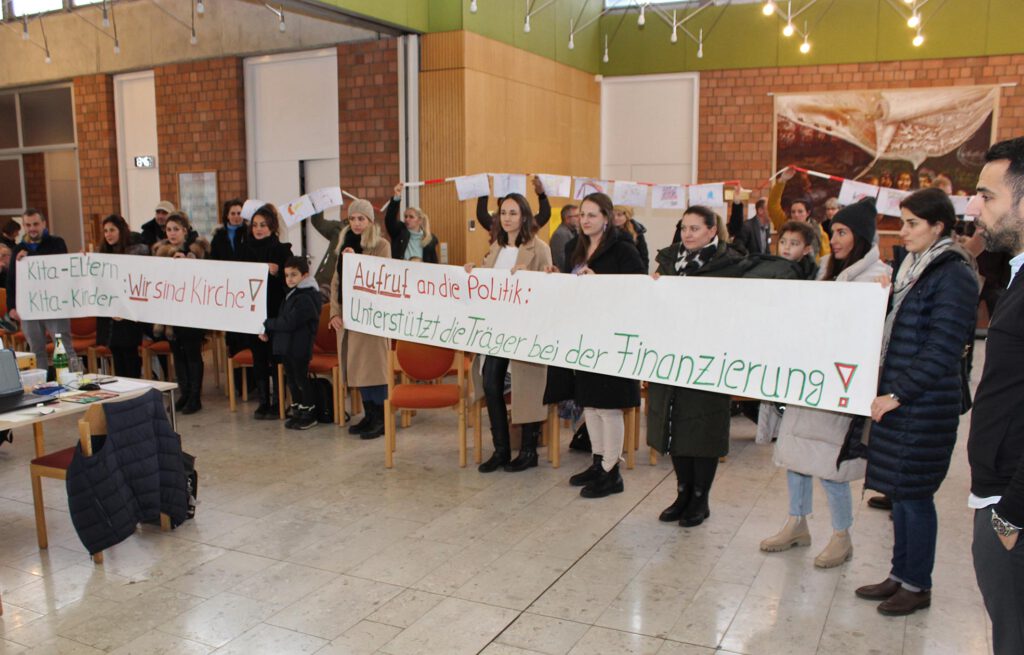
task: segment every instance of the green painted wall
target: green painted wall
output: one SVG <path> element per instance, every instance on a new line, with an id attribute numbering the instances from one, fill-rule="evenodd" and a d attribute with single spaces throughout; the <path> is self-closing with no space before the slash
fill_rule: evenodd
<path id="1" fill-rule="evenodd" d="M 1020 28 L 1024 23 L 1024 3 L 1020 0 L 950 0 L 930 3 L 922 9 L 924 44 L 915 48 L 911 43 L 914 33 L 886 0 L 820 0 L 795 21 L 799 29 L 808 21 L 811 52 L 806 55 L 799 53 L 800 38 L 782 36 L 783 20 L 762 15 L 760 3 L 708 8 L 685 25 L 693 33 L 704 27 L 704 57 L 697 59 L 697 45 L 680 31 L 678 44 L 670 44 L 670 27 L 660 19 L 654 19 L 648 14 L 646 27 L 638 29 L 635 9 L 627 15 L 616 32 L 622 16 L 617 12 L 601 17 L 600 32 L 615 34 L 609 46 L 609 63 L 599 65 L 603 75 L 627 75 L 736 68 L 811 65 L 994 55 L 1024 52 Z M 793 0 L 795 10 L 804 5 L 806 0 Z"/>

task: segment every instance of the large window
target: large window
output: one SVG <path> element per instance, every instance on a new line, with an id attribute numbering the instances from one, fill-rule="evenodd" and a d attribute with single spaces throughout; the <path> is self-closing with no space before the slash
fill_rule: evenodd
<path id="1" fill-rule="evenodd" d="M 32 15 L 46 12 L 57 11 L 68 8 L 99 4 L 105 0 L 10 0 L 10 7 L 11 15 L 6 15 L 8 9 L 7 0 L 0 0 L 0 6 L 5 14 L 3 17 L 7 19 L 19 17 L 23 15 Z"/>
<path id="2" fill-rule="evenodd" d="M 19 149 L 34 150 L 66 148 L 75 146 L 75 129 L 71 85 L 56 85 L 0 94 L 0 154 L 16 153 Z"/>

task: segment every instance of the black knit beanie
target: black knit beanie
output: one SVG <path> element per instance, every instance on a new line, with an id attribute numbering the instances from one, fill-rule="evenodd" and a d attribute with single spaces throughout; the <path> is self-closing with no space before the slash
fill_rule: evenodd
<path id="1" fill-rule="evenodd" d="M 846 206 L 837 212 L 832 219 L 833 226 L 837 224 L 845 224 L 855 235 L 860 237 L 870 245 L 876 236 L 877 214 L 875 199 L 867 197 L 855 203 Z"/>

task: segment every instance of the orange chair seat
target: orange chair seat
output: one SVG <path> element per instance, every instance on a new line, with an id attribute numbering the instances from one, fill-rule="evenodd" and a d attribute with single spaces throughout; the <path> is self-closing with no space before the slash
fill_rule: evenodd
<path id="1" fill-rule="evenodd" d="M 94 348 L 97 356 L 102 357 L 112 357 L 112 352 L 108 346 L 102 345 L 96 345 Z"/>
<path id="2" fill-rule="evenodd" d="M 235 366 L 241 366 L 245 367 L 254 365 L 254 361 L 252 352 L 249 348 L 244 350 L 240 351 L 231 357 L 231 359 Z"/>
<path id="3" fill-rule="evenodd" d="M 145 341 L 141 347 L 150 350 L 152 354 L 163 355 L 169 355 L 171 352 L 170 341 Z"/>
<path id="4" fill-rule="evenodd" d="M 460 398 L 460 387 L 456 384 L 402 384 L 392 387 L 390 400 L 392 406 L 397 409 L 426 409 L 450 407 L 458 403 Z"/>
<path id="5" fill-rule="evenodd" d="M 95 336 L 90 336 L 86 337 L 72 337 L 72 344 L 76 352 L 83 354 L 87 351 L 88 348 L 96 345 Z M 54 344 L 51 342 L 46 345 L 47 354 L 52 355 L 54 348 Z"/>
<path id="6" fill-rule="evenodd" d="M 328 373 L 332 372 L 334 368 L 339 366 L 339 361 L 336 353 L 317 353 L 315 351 L 309 364 L 309 371 L 312 373 Z"/>
<path id="7" fill-rule="evenodd" d="M 71 447 L 50 453 L 34 459 L 31 462 L 32 465 L 46 466 L 51 468 L 67 470 L 72 460 L 76 447 Z"/>

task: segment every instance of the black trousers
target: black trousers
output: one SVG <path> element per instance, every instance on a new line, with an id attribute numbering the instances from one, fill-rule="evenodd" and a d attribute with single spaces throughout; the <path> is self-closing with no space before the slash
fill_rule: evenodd
<path id="1" fill-rule="evenodd" d="M 253 380 L 256 385 L 265 384 L 270 388 L 270 380 L 274 377 L 275 363 L 270 342 L 265 342 L 261 340 L 255 335 L 245 335 L 250 337 L 249 347 L 253 356 Z"/>
<path id="2" fill-rule="evenodd" d="M 200 397 L 204 372 L 204 365 L 202 357 L 203 334 L 200 330 L 194 333 L 178 334 L 186 331 L 176 327 L 176 338 L 170 342 L 176 371 L 177 380 L 184 396 L 196 400 Z"/>
<path id="3" fill-rule="evenodd" d="M 509 438 L 508 433 L 508 416 L 504 396 L 505 380 L 509 365 L 509 359 L 487 356 L 484 361 L 482 373 L 482 384 L 492 433 L 496 449 L 501 441 L 503 449 L 508 449 Z"/>
<path id="4" fill-rule="evenodd" d="M 991 526 L 992 508 L 975 510 L 972 552 L 977 581 L 992 624 L 993 634 L 993 650 L 995 655 L 1019 655 L 1024 652 L 1024 538 L 1019 536 L 1015 547 L 1008 552 Z"/>
<path id="5" fill-rule="evenodd" d="M 141 378 L 141 361 L 138 346 L 120 347 L 114 347 L 110 347 L 112 355 L 115 371 L 118 376 L 134 378 Z"/>
<path id="6" fill-rule="evenodd" d="M 294 402 L 304 406 L 315 406 L 317 402 L 315 390 L 312 382 L 309 377 L 309 361 L 284 356 L 283 361 L 288 385 Z"/>

